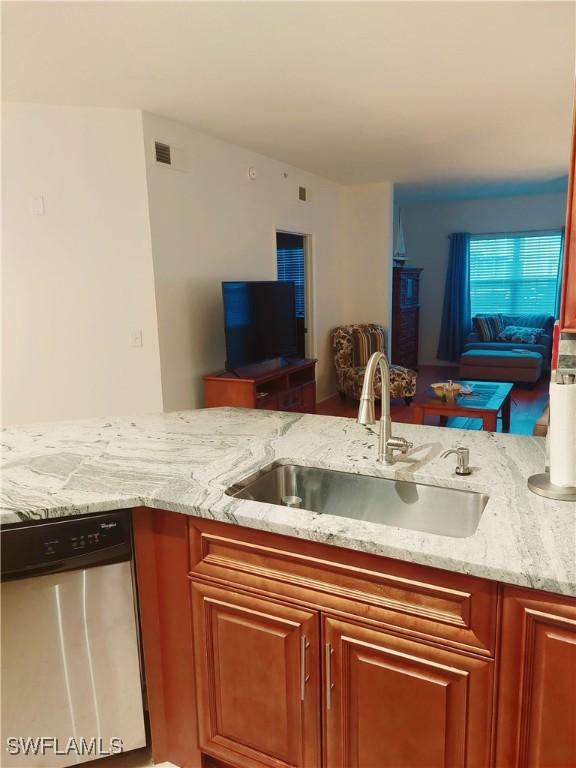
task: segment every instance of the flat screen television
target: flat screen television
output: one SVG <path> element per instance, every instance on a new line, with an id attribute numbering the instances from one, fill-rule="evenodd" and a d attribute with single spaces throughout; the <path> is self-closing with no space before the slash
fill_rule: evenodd
<path id="1" fill-rule="evenodd" d="M 295 287 L 293 281 L 272 281 L 234 282 L 228 281 L 222 283 L 226 345 L 226 368 L 232 370 L 268 359 L 296 355 L 297 351 L 297 333 L 295 303 Z"/>

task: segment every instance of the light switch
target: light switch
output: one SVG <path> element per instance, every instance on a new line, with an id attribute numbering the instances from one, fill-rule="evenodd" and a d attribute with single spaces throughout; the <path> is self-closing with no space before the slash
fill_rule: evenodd
<path id="1" fill-rule="evenodd" d="M 43 196 L 33 196 L 31 200 L 31 210 L 33 216 L 45 216 L 45 201 Z"/>
<path id="2" fill-rule="evenodd" d="M 130 339 L 130 345 L 133 347 L 142 347 L 143 343 L 142 330 L 138 329 L 131 332 Z"/>

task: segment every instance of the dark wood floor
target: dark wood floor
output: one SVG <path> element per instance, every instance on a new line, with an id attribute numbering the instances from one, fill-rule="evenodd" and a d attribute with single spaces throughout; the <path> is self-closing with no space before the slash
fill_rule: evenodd
<path id="1" fill-rule="evenodd" d="M 512 393 L 511 433 L 518 434 L 531 435 L 535 423 L 548 401 L 549 387 L 549 378 L 543 377 L 536 385 L 516 385 Z M 458 369 L 444 366 L 421 366 L 418 372 L 417 387 L 417 394 L 424 393 L 433 382 L 444 381 L 450 378 L 458 379 Z M 317 414 L 342 416 L 355 418 L 357 414 L 358 403 L 348 399 L 344 401 L 337 395 L 317 404 Z M 405 406 L 402 401 L 393 401 L 391 405 L 391 416 L 393 421 L 408 423 L 412 422 L 411 406 Z M 468 428 L 481 429 L 481 424 L 479 420 L 459 420 L 449 420 L 449 425 L 456 426 L 463 426 L 467 423 Z M 433 425 L 439 425 L 439 419 L 431 418 L 425 423 Z M 501 430 L 501 421 L 497 429 Z M 379 417 L 379 407 L 376 413 Z"/>

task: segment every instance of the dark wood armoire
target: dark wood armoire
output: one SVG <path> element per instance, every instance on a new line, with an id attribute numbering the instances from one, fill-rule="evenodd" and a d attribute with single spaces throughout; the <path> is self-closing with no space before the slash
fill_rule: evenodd
<path id="1" fill-rule="evenodd" d="M 412 369 L 417 369 L 418 363 L 419 327 L 419 301 L 421 268 L 403 267 L 393 267 L 392 327 L 391 357 L 394 364 L 403 366 Z"/>

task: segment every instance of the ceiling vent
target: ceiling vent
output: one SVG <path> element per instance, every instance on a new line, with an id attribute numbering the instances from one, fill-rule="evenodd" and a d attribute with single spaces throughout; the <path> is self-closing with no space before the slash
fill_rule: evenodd
<path id="1" fill-rule="evenodd" d="M 307 190 L 305 187 L 301 186 L 299 188 L 298 199 L 301 201 L 306 201 L 307 199 Z"/>
<path id="2" fill-rule="evenodd" d="M 161 142 L 155 141 L 155 156 L 156 162 L 161 163 L 165 165 L 172 165 L 171 156 L 171 150 L 170 146 L 166 144 Z"/>

